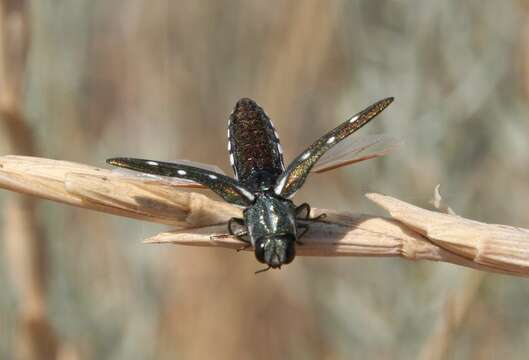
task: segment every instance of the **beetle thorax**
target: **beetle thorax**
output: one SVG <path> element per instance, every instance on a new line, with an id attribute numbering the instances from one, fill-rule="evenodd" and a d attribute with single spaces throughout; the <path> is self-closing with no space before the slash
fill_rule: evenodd
<path id="1" fill-rule="evenodd" d="M 249 232 L 250 238 L 253 246 L 258 239 L 275 235 L 290 234 L 296 237 L 295 211 L 295 207 L 290 200 L 278 197 L 268 193 L 261 193 L 257 195 L 254 204 L 246 209 L 244 213 L 244 220 Z"/>

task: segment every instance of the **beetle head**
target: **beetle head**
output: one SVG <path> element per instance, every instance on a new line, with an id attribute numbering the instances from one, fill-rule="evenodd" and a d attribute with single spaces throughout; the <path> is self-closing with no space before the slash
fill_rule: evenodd
<path id="1" fill-rule="evenodd" d="M 262 238 L 256 241 L 255 246 L 255 255 L 258 261 L 266 264 L 272 268 L 279 268 L 284 264 L 292 262 L 295 256 L 295 236 L 292 234 L 283 234 L 281 235 L 273 235 Z"/>

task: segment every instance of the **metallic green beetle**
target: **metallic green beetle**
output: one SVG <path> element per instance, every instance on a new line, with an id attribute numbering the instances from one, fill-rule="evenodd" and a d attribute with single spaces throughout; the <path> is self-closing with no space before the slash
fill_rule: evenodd
<path id="1" fill-rule="evenodd" d="M 176 162 L 167 162 L 130 158 L 113 158 L 107 160 L 108 164 L 157 176 L 171 177 L 191 186 L 199 184 L 212 190 L 229 203 L 244 207 L 243 218 L 232 218 L 228 224 L 228 229 L 231 234 L 253 246 L 257 260 L 268 265 L 263 271 L 290 263 L 295 257 L 296 244 L 301 244 L 300 239 L 308 229 L 308 222 L 320 219 L 310 217 L 310 206 L 306 203 L 296 206 L 290 199 L 302 186 L 310 172 L 323 172 L 360 161 L 384 155 L 387 149 L 360 156 L 361 152 L 375 145 L 389 148 L 387 139 L 380 136 L 374 136 L 358 141 L 342 141 L 383 111 L 394 99 L 387 98 L 377 102 L 352 117 L 317 140 L 291 162 L 285 170 L 282 151 L 277 133 L 271 121 L 260 106 L 250 99 L 244 98 L 237 102 L 228 122 L 228 151 L 235 178 L 228 177 L 218 169 L 212 167 L 184 161 Z"/>

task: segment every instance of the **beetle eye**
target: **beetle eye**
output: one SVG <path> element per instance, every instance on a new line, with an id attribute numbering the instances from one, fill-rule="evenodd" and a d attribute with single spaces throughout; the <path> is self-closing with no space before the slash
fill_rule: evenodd
<path id="1" fill-rule="evenodd" d="M 290 241 L 286 242 L 285 256 L 284 263 L 287 264 L 291 263 L 294 260 L 295 256 L 295 242 L 293 241 Z"/>
<path id="2" fill-rule="evenodd" d="M 265 245 L 263 240 L 257 240 L 255 244 L 255 255 L 257 260 L 262 263 L 266 263 L 265 258 Z"/>

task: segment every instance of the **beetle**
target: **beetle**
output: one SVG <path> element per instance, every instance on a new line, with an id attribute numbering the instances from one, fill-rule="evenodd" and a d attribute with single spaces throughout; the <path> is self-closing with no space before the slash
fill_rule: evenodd
<path id="1" fill-rule="evenodd" d="M 231 218 L 228 223 L 228 230 L 230 234 L 247 243 L 247 247 L 253 246 L 257 260 L 269 266 L 258 272 L 280 267 L 293 261 L 295 257 L 297 244 L 302 244 L 300 240 L 309 228 L 308 222 L 318 220 L 322 217 L 310 218 L 310 205 L 306 203 L 296 206 L 291 199 L 303 185 L 310 172 L 323 172 L 353 163 L 384 155 L 390 147 L 391 141 L 380 136 L 376 136 L 358 141 L 342 141 L 366 124 L 391 104 L 393 98 L 389 97 L 372 104 L 315 141 L 285 168 L 282 148 L 276 131 L 270 119 L 261 107 L 254 101 L 248 98 L 243 98 L 238 101 L 228 119 L 228 153 L 235 177 L 226 176 L 219 168 L 186 161 L 168 162 L 122 157 L 108 159 L 107 164 L 156 176 L 173 178 L 176 184 L 186 186 L 202 186 L 210 189 L 229 203 L 243 207 L 243 218 Z M 375 145 L 384 145 L 386 149 L 362 156 L 358 155 L 364 150 Z"/>

